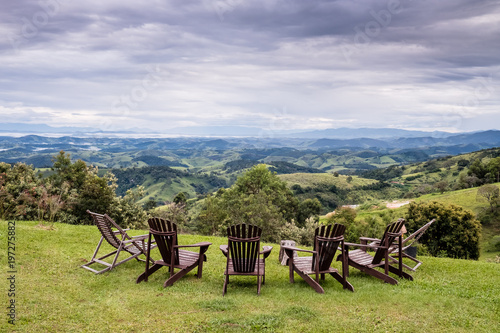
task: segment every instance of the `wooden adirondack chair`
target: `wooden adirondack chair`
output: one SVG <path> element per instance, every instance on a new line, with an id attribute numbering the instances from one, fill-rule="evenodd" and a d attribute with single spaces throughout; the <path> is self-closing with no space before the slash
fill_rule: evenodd
<path id="1" fill-rule="evenodd" d="M 402 245 L 402 252 L 401 254 L 403 258 L 407 258 L 415 262 L 416 264 L 413 268 L 403 263 L 404 268 L 411 271 L 415 271 L 423 263 L 411 255 L 406 253 L 407 249 L 415 244 L 435 221 L 435 218 L 420 228 L 412 234 L 403 240 Z M 393 262 L 397 262 L 396 258 L 399 256 L 399 247 L 398 245 L 390 247 L 389 252 L 391 257 L 389 259 L 393 261 Z M 364 237 L 360 237 L 360 244 L 367 244 L 369 241 L 371 245 L 380 244 L 380 240 L 378 239 Z"/>
<path id="2" fill-rule="evenodd" d="M 223 297 L 227 291 L 227 287 L 230 275 L 244 275 L 257 276 L 258 287 L 257 292 L 260 296 L 261 284 L 265 284 L 265 260 L 271 252 L 272 246 L 264 246 L 262 253 L 260 250 L 260 241 L 262 229 L 256 226 L 248 224 L 239 224 L 227 228 L 228 240 L 228 245 L 220 245 L 221 252 L 227 257 L 226 263 L 225 278 L 223 289 Z"/>
<path id="3" fill-rule="evenodd" d="M 119 265 L 132 259 L 135 259 L 139 261 L 146 261 L 143 259 L 137 258 L 142 254 L 146 255 L 146 248 L 148 244 L 144 241 L 148 237 L 147 235 L 133 236 L 129 236 L 126 231 L 130 229 L 123 229 L 112 219 L 106 214 L 103 215 L 86 210 L 88 211 L 97 227 L 101 233 L 101 237 L 96 249 L 90 261 L 82 266 L 80 266 L 97 274 L 103 273 L 110 270 Z M 96 258 L 104 239 L 117 250 L 115 250 L 103 256 Z M 89 266 L 96 263 L 106 266 L 106 268 L 99 271 L 92 268 Z M 123 260 L 117 262 L 119 255 L 123 252 L 131 255 Z M 111 264 L 102 260 L 113 255 L 115 255 Z M 121 239 L 116 236 L 120 235 Z M 118 230 L 113 230 L 114 228 Z"/>
<path id="4" fill-rule="evenodd" d="M 170 277 L 164 282 L 164 287 L 171 286 L 178 280 L 184 276 L 190 271 L 198 266 L 197 278 L 202 278 L 203 261 L 207 261 L 205 253 L 212 243 L 208 242 L 202 242 L 191 245 L 178 245 L 177 232 L 177 227 L 175 223 L 159 218 L 151 218 L 147 221 L 150 227 L 149 238 L 149 244 L 153 235 L 163 260 L 154 261 L 153 266 L 149 267 L 149 262 L 146 262 L 145 272 L 137 278 L 136 283 L 147 281 L 149 276 L 164 266 L 169 267 Z M 199 247 L 199 253 L 181 249 L 182 248 L 190 248 L 193 247 Z M 147 248 L 147 259 L 151 258 L 150 257 L 151 248 Z M 175 274 L 174 269 L 181 269 Z"/>
<path id="5" fill-rule="evenodd" d="M 401 277 L 413 280 L 412 276 L 403 271 L 402 252 L 402 228 L 404 225 L 404 218 L 397 221 L 388 225 L 379 243 L 372 244 L 364 244 L 344 243 L 345 247 L 343 254 L 338 256 L 336 260 L 347 260 L 348 265 L 358 269 L 365 273 L 373 276 L 391 284 L 398 284 L 397 280 L 389 275 L 389 271 Z M 397 268 L 391 265 L 392 262 L 389 256 L 390 250 L 393 246 L 398 246 L 398 253 Z M 374 256 L 370 255 L 364 249 L 370 248 L 375 250 Z M 349 246 L 360 247 L 361 249 L 351 251 L 347 250 Z M 385 268 L 383 273 L 375 268 Z"/>
<path id="6" fill-rule="evenodd" d="M 344 289 L 354 291 L 353 286 L 346 280 L 348 267 L 345 261 L 342 262 L 342 275 L 334 268 L 330 267 L 339 246 L 342 250 L 344 247 L 344 236 L 345 226 L 340 224 L 333 224 L 335 225 L 321 226 L 315 230 L 314 243 L 314 250 L 312 251 L 290 246 L 284 246 L 283 248 L 288 257 L 289 275 L 290 282 L 294 283 L 294 271 L 300 276 L 318 293 L 324 293 L 324 289 L 319 285 L 319 277 L 321 274 L 321 280 L 325 280 L 325 274 L 329 274 L 342 284 Z M 313 256 L 301 257 L 294 257 L 294 251 L 313 253 Z M 314 280 L 309 275 L 316 275 Z"/>

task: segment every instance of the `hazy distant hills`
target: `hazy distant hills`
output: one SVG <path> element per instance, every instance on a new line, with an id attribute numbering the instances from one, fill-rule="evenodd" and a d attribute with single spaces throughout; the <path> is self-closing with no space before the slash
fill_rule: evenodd
<path id="1" fill-rule="evenodd" d="M 44 124 L 37 124 L 15 123 L 0 123 L 0 132 L 17 133 L 65 133 L 90 132 L 95 132 L 95 129 L 84 127 L 54 127 Z"/>
<path id="2" fill-rule="evenodd" d="M 310 131 L 291 134 L 295 138 L 327 138 L 346 139 L 367 138 L 376 139 L 393 138 L 406 137 L 404 138 L 426 137 L 441 138 L 456 135 L 456 133 L 443 132 L 439 131 L 429 132 L 398 129 L 386 128 L 338 128 L 336 129 L 330 129 Z"/>
<path id="3" fill-rule="evenodd" d="M 457 135 L 457 133 L 442 132 L 438 131 L 430 132 L 399 129 L 387 128 L 340 128 L 309 131 L 266 129 L 247 126 L 224 126 L 186 127 L 170 129 L 163 132 L 158 132 L 136 128 L 119 131 L 104 131 L 98 128 L 84 127 L 55 127 L 44 124 L 8 123 L 0 123 L 0 132 L 9 133 L 44 134 L 53 134 L 76 135 L 80 136 L 93 135 L 97 133 L 115 135 L 120 134 L 132 133 L 144 136 L 148 135 L 207 137 L 250 137 L 263 139 L 276 138 L 319 139 L 338 139 L 343 140 L 364 138 L 371 139 L 418 138 L 427 137 L 437 139 L 442 139 Z M 468 135 L 472 133 L 459 133 L 464 135 Z"/>
<path id="4" fill-rule="evenodd" d="M 18 149 L 22 148 L 35 150 L 80 148 L 87 149 L 91 146 L 96 147 L 100 150 L 135 150 L 158 149 L 162 150 L 183 149 L 196 149 L 200 150 L 209 149 L 221 150 L 234 149 L 260 149 L 281 148 L 285 147 L 297 149 L 378 149 L 413 149 L 433 147 L 456 147 L 451 153 L 464 153 L 487 148 L 500 147 L 500 131 L 495 130 L 449 135 L 438 137 L 405 137 L 371 138 L 367 137 L 346 139 L 330 138 L 289 138 L 279 137 L 273 138 L 245 137 L 241 138 L 233 137 L 222 137 L 216 138 L 208 137 L 141 138 L 94 136 L 71 136 L 49 137 L 41 135 L 30 135 L 15 137 L 0 134 L 0 149 Z M 367 133 L 376 135 L 377 131 L 373 132 L 369 131 Z M 353 130 L 353 133 L 362 133 L 357 130 Z"/>

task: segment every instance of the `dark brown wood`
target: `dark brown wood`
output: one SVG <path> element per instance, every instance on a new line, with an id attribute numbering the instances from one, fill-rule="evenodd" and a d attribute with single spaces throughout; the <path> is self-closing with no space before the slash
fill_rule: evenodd
<path id="1" fill-rule="evenodd" d="M 391 272 L 406 279 L 413 280 L 412 276 L 403 271 L 403 265 L 401 252 L 402 246 L 402 229 L 405 222 L 403 218 L 399 220 L 387 226 L 381 239 L 370 244 L 366 244 L 366 238 L 364 244 L 345 243 L 346 248 L 342 255 L 337 256 L 337 260 L 347 260 L 348 265 L 358 269 L 365 273 L 373 276 L 391 284 L 398 284 L 397 280 L 388 275 Z M 391 248 L 398 248 L 398 261 L 389 256 Z M 348 246 L 359 247 L 360 249 L 349 251 Z M 375 251 L 373 256 L 366 251 L 366 249 L 371 249 Z M 383 268 L 384 272 L 377 270 L 377 268 Z M 397 264 L 396 268 L 393 264 Z"/>
<path id="2" fill-rule="evenodd" d="M 294 272 L 296 273 L 318 293 L 324 293 L 324 290 L 319 283 L 319 278 L 321 275 L 321 280 L 325 280 L 325 274 L 329 274 L 342 284 L 344 289 L 354 291 L 353 287 L 347 280 L 347 265 L 343 260 L 342 265 L 342 272 L 340 275 L 339 271 L 331 266 L 333 259 L 338 248 L 344 249 L 344 239 L 343 235 L 345 231 L 345 226 L 340 224 L 333 224 L 335 225 L 321 226 L 315 230 L 314 243 L 314 251 L 305 250 L 295 247 L 283 246 L 285 252 L 289 258 L 288 267 L 289 265 L 289 278 L 291 283 L 294 283 Z M 294 257 L 294 252 L 303 252 L 312 253 L 312 256 L 304 257 Z M 308 275 L 314 275 L 316 279 L 313 279 Z"/>
<path id="3" fill-rule="evenodd" d="M 407 258 L 415 262 L 417 264 L 412 267 L 403 263 L 402 267 L 410 271 L 415 271 L 422 263 L 422 262 L 406 253 L 405 250 L 414 245 L 422 236 L 435 221 L 435 218 L 420 228 L 408 237 L 403 239 L 402 244 L 401 252 L 402 257 Z M 390 257 L 389 258 L 390 261 L 397 263 L 396 257 L 399 257 L 399 246 L 400 245 L 396 244 L 390 247 L 389 252 Z M 381 240 L 374 238 L 360 237 L 361 244 L 368 244 L 370 241 L 370 245 L 379 244 Z"/>
<path id="4" fill-rule="evenodd" d="M 226 268 L 224 273 L 225 277 L 223 289 L 223 297 L 227 291 L 227 287 L 230 275 L 244 275 L 257 276 L 258 287 L 257 288 L 257 294 L 260 295 L 261 285 L 265 283 L 265 260 L 271 252 L 272 246 L 264 246 L 262 251 L 260 251 L 260 238 L 262 233 L 262 229 L 256 226 L 248 224 L 239 224 L 227 227 L 228 241 L 228 245 L 221 245 L 220 248 L 223 254 L 227 257 L 226 264 Z"/>
<path id="5" fill-rule="evenodd" d="M 203 261 L 207 260 L 205 253 L 208 249 L 211 243 L 207 242 L 202 242 L 190 245 L 178 245 L 177 230 L 176 224 L 160 218 L 149 218 L 148 223 L 150 228 L 149 237 L 149 242 L 154 237 L 159 251 L 163 260 L 154 261 L 151 267 L 147 261 L 145 271 L 137 278 L 136 283 L 147 281 L 149 276 L 164 266 L 169 267 L 169 278 L 164 282 L 164 287 L 171 286 L 177 281 L 197 266 L 198 268 L 196 276 L 202 278 Z M 200 252 L 194 252 L 182 249 L 191 247 L 198 247 Z M 147 248 L 147 259 L 151 258 L 150 257 L 151 248 Z M 175 269 L 180 269 L 176 274 Z"/>
<path id="6" fill-rule="evenodd" d="M 143 259 L 137 258 L 141 255 L 146 255 L 146 250 L 149 243 L 145 241 L 148 235 L 130 236 L 126 233 L 130 229 L 123 229 L 112 219 L 106 214 L 99 214 L 87 210 L 101 234 L 101 238 L 93 255 L 89 262 L 80 266 L 97 274 L 100 274 L 110 270 L 119 265 L 132 259 L 135 259 L 139 261 L 146 261 Z M 101 257 L 97 258 L 97 255 L 102 244 L 105 239 L 115 250 Z M 96 263 L 106 266 L 106 268 L 99 271 L 92 268 L 90 266 Z M 118 257 L 123 252 L 130 254 L 130 256 L 118 262 Z M 102 260 L 109 257 L 114 255 L 113 259 L 111 263 Z M 152 245 L 153 249 L 156 245 Z M 117 237 L 119 235 L 121 239 Z"/>

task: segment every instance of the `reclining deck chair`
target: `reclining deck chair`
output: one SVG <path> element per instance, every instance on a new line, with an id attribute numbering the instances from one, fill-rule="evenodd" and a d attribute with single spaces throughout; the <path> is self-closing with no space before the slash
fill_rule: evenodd
<path id="1" fill-rule="evenodd" d="M 137 258 L 142 254 L 146 255 L 146 241 L 147 235 L 133 236 L 129 236 L 126 231 L 130 229 L 123 229 L 112 219 L 106 214 L 98 214 L 87 210 L 97 227 L 101 233 L 101 238 L 93 255 L 91 260 L 87 263 L 80 266 L 97 274 L 103 273 L 111 270 L 115 267 L 134 258 L 139 261 L 146 261 L 143 259 Z M 116 250 L 96 259 L 96 257 L 104 239 Z M 95 263 L 98 263 L 107 266 L 105 269 L 98 271 L 89 266 Z M 119 256 L 123 251 L 131 255 L 122 261 L 117 261 Z M 111 264 L 102 260 L 113 255 L 115 255 Z M 116 236 L 121 235 L 121 240 Z M 114 228 L 118 230 L 113 230 Z"/>
<path id="2" fill-rule="evenodd" d="M 151 244 L 151 239 L 153 235 L 163 260 L 154 261 L 153 266 L 149 267 L 149 262 L 146 262 L 145 271 L 137 278 L 136 283 L 147 281 L 149 276 L 164 266 L 168 266 L 170 274 L 169 278 L 164 282 L 164 287 L 171 286 L 178 280 L 184 276 L 193 269 L 198 266 L 197 278 L 200 279 L 202 276 L 203 262 L 207 260 L 205 253 L 212 243 L 208 242 L 202 242 L 191 245 L 178 245 L 177 232 L 177 225 L 161 218 L 149 218 L 148 223 L 150 228 L 149 237 L 149 244 Z M 182 248 L 190 248 L 193 247 L 199 247 L 199 253 L 181 249 Z M 150 259 L 151 248 L 147 248 L 147 259 Z M 174 269 L 181 269 L 175 274 Z"/>
<path id="3" fill-rule="evenodd" d="M 321 226 L 315 230 L 314 243 L 314 251 L 305 250 L 290 246 L 283 247 L 288 257 L 289 275 L 290 282 L 294 283 L 294 270 L 299 275 L 318 293 L 324 293 L 324 289 L 319 285 L 319 277 L 321 274 L 321 280 L 325 280 L 325 274 L 329 274 L 342 284 L 344 289 L 354 291 L 353 286 L 348 282 L 346 278 L 348 266 L 346 262 L 342 260 L 342 275 L 334 268 L 330 267 L 339 246 L 342 250 L 344 247 L 344 236 L 345 226 L 340 224 L 333 224 L 335 225 Z M 302 257 L 294 257 L 294 251 L 307 252 L 312 253 L 312 256 Z M 310 275 L 315 274 L 315 279 L 310 278 Z"/>
<path id="4" fill-rule="evenodd" d="M 406 279 L 413 280 L 412 276 L 403 271 L 402 252 L 402 228 L 404 225 L 404 218 L 397 221 L 388 225 L 379 243 L 373 244 L 362 244 L 344 243 L 345 247 L 343 254 L 338 256 L 336 260 L 347 260 L 348 265 L 358 269 L 365 273 L 373 276 L 391 284 L 398 284 L 397 280 L 388 275 L 391 272 Z M 390 250 L 393 246 L 398 246 L 398 253 L 397 268 L 391 265 L 391 260 L 389 256 Z M 376 250 L 373 257 L 363 249 L 370 248 Z M 351 251 L 347 250 L 349 246 L 360 247 L 361 249 Z M 385 268 L 383 273 L 375 268 Z"/>
<path id="5" fill-rule="evenodd" d="M 409 247 L 413 246 L 428 229 L 435 220 L 434 219 L 424 225 L 412 234 L 406 238 L 402 242 L 402 256 L 411 260 L 415 262 L 416 264 L 413 268 L 403 263 L 403 267 L 411 271 L 415 271 L 423 263 L 411 255 L 410 255 L 405 252 Z M 396 258 L 399 256 L 399 246 L 394 246 L 389 249 L 390 256 L 392 257 L 388 258 L 394 262 L 397 262 Z M 370 238 L 364 237 L 360 237 L 360 244 L 367 244 L 368 242 L 372 245 L 381 243 L 379 239 Z"/>
<path id="6" fill-rule="evenodd" d="M 221 245 L 220 249 L 227 258 L 226 262 L 225 277 L 223 289 L 223 297 L 227 291 L 227 287 L 230 275 L 244 275 L 257 276 L 257 281 L 258 285 L 257 294 L 260 295 L 261 285 L 265 283 L 265 259 L 271 254 L 272 246 L 264 246 L 262 253 L 260 250 L 260 241 L 262 229 L 256 226 L 248 224 L 240 224 L 231 226 L 227 228 L 228 240 L 228 245 Z M 259 258 L 261 254 L 263 257 Z"/>

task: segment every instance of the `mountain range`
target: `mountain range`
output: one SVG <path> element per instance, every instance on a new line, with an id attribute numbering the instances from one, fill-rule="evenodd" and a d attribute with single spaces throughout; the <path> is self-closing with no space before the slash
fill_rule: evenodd
<path id="1" fill-rule="evenodd" d="M 467 135 L 472 133 L 454 133 L 438 131 L 429 132 L 423 131 L 388 128 L 340 128 L 309 131 L 289 130 L 269 130 L 256 127 L 240 126 L 212 126 L 198 127 L 194 126 L 170 129 L 164 132 L 152 131 L 138 128 L 134 128 L 121 131 L 104 131 L 90 127 L 56 127 L 45 124 L 11 123 L 0 123 L 0 133 L 37 134 L 35 135 L 52 134 L 56 134 L 78 136 L 93 136 L 97 133 L 102 135 L 123 136 L 133 133 L 140 137 L 155 136 L 183 136 L 206 137 L 251 137 L 264 139 L 269 138 L 325 139 L 341 139 L 341 140 L 362 138 L 373 139 L 416 138 L 427 137 L 437 139 L 442 139 L 454 136 L 460 134 Z"/>

